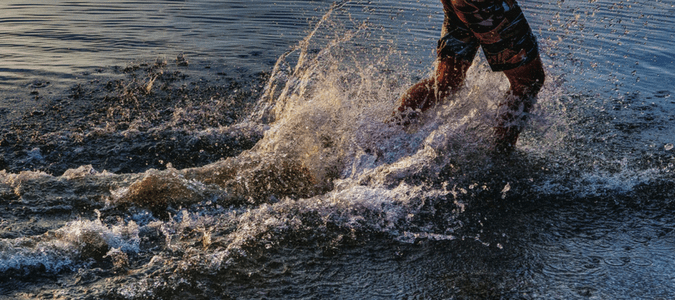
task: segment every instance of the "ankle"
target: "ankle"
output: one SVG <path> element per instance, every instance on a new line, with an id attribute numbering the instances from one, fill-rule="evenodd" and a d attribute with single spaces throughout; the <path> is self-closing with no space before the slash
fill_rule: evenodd
<path id="1" fill-rule="evenodd" d="M 520 126 L 508 126 L 504 127 L 498 126 L 494 128 L 495 135 L 494 144 L 494 150 L 498 153 L 509 154 L 515 150 L 517 141 L 521 130 Z"/>

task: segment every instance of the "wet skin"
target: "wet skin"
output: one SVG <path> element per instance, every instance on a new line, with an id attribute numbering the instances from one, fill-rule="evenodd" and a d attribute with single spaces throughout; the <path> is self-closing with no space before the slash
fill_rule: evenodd
<path id="1" fill-rule="evenodd" d="M 534 99 L 545 82 L 545 75 L 540 57 L 538 55 L 535 59 L 525 64 L 512 69 L 503 71 L 510 83 L 510 88 L 505 97 L 498 105 L 499 109 L 495 130 L 495 149 L 501 152 L 511 152 L 515 146 L 519 134 L 522 129 L 527 114 L 531 109 L 534 103 Z M 417 83 L 407 90 L 401 98 L 401 104 L 398 108 L 398 112 L 402 113 L 409 109 L 424 111 L 441 102 L 456 91 L 463 85 L 467 72 L 472 62 L 451 57 L 439 57 L 434 77 L 424 79 Z M 446 1 L 442 3 L 447 10 L 451 5 Z"/>

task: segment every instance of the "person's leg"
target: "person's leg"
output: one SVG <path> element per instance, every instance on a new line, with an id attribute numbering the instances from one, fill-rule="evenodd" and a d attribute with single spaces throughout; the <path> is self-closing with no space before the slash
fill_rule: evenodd
<path id="1" fill-rule="evenodd" d="M 401 98 L 401 104 L 398 108 L 398 112 L 403 112 L 410 108 L 414 110 L 419 110 L 424 111 L 431 107 L 461 87 L 464 81 L 468 69 L 472 63 L 465 60 L 459 60 L 452 57 L 440 57 L 436 68 L 435 77 L 425 79 L 412 86 L 406 92 Z"/>
<path id="2" fill-rule="evenodd" d="M 404 112 L 409 109 L 425 111 L 457 90 L 462 86 L 467 72 L 479 47 L 478 41 L 473 34 L 457 16 L 453 4 L 458 0 L 441 0 L 444 7 L 445 16 L 441 34 L 437 47 L 437 53 L 438 61 L 435 72 L 435 76 L 420 81 L 407 90 L 401 98 L 401 104 L 394 113 Z"/>
<path id="3" fill-rule="evenodd" d="M 520 133 L 526 124 L 527 118 L 535 101 L 535 97 L 543 85 L 545 77 L 539 53 L 536 39 L 521 9 L 514 0 L 497 0 L 485 1 L 463 0 L 451 0 L 459 18 L 466 22 L 466 25 L 478 39 L 490 66 L 493 71 L 502 71 L 507 77 L 511 86 L 505 98 L 498 104 L 497 123 L 495 127 L 495 142 L 494 147 L 496 151 L 506 154 L 513 150 Z"/>
<path id="4" fill-rule="evenodd" d="M 499 105 L 497 120 L 497 124 L 495 128 L 495 150 L 499 152 L 508 153 L 512 152 L 519 136 L 527 121 L 529 112 L 534 104 L 536 96 L 545 82 L 545 75 L 540 57 L 538 55 L 535 59 L 523 65 L 513 69 L 503 71 L 510 83 L 510 89 L 505 98 Z"/>
<path id="5" fill-rule="evenodd" d="M 545 75 L 541 59 L 538 54 L 533 60 L 519 67 L 512 69 L 503 71 L 510 83 L 510 93 L 516 97 L 527 98 L 531 98 L 537 95 L 544 83 L 545 79 Z"/>

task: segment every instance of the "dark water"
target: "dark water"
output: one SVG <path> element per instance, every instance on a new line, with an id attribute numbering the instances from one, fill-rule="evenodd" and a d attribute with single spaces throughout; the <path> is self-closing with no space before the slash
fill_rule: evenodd
<path id="1" fill-rule="evenodd" d="M 511 158 L 495 157 L 488 152 L 494 109 L 509 84 L 501 74 L 490 72 L 482 56 L 477 58 L 463 89 L 451 100 L 424 116 L 425 122 L 407 130 L 384 122 L 404 89 L 431 72 L 435 45 L 442 19 L 440 2 L 395 2 L 383 1 L 364 2 L 289 1 L 277 2 L 188 1 L 59 1 L 29 4 L 6 0 L 0 6 L 0 77 L 1 81 L 0 192 L 0 296 L 12 299 L 675 299 L 674 166 L 674 31 L 672 1 L 525 1 L 521 3 L 539 40 L 549 80 L 539 97 L 534 119 Z"/>

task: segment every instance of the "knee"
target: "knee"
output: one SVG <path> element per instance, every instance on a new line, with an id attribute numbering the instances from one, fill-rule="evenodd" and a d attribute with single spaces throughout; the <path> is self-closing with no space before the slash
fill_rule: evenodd
<path id="1" fill-rule="evenodd" d="M 536 59 L 520 67 L 510 70 L 504 71 L 511 85 L 511 90 L 514 95 L 523 97 L 532 97 L 537 95 L 545 83 L 546 77 L 541 60 L 537 57 Z"/>

